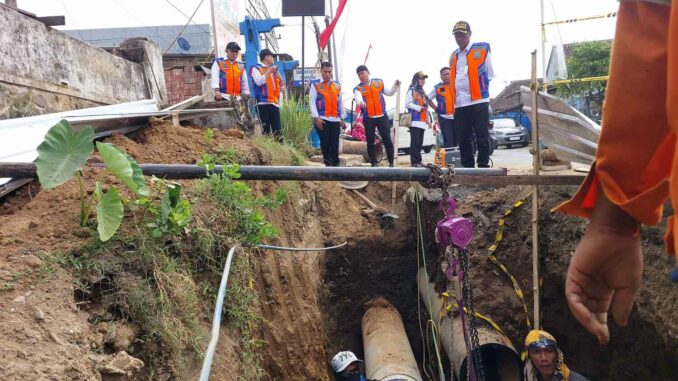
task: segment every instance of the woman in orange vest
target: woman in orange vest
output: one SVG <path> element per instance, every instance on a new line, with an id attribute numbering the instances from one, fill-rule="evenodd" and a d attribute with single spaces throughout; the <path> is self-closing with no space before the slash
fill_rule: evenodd
<path id="1" fill-rule="evenodd" d="M 274 134 L 279 140 L 281 131 L 280 116 L 281 90 L 283 84 L 282 78 L 278 72 L 278 68 L 274 64 L 274 56 L 272 51 L 268 49 L 262 49 L 259 55 L 262 64 L 255 65 L 250 69 L 250 73 L 254 86 L 253 90 L 254 96 L 257 101 L 257 108 L 262 125 L 264 135 Z"/>
<path id="2" fill-rule="evenodd" d="M 633 1 L 622 0 L 617 17 L 616 36 L 613 45 L 609 79 L 605 101 L 602 128 L 597 154 L 588 176 L 575 196 L 556 210 L 561 212 L 592 219 L 572 258 L 566 279 L 565 292 L 570 309 L 577 320 L 603 344 L 609 341 L 607 315 L 609 309 L 618 325 L 626 325 L 641 283 L 643 264 L 640 234 L 640 224 L 656 225 L 663 216 L 662 205 L 670 197 L 674 212 L 678 206 L 678 151 L 676 147 L 676 134 L 678 130 L 678 6 L 671 7 L 671 0 Z M 666 248 L 669 253 L 676 253 L 675 246 L 678 227 L 672 215 L 668 221 Z"/>
<path id="3" fill-rule="evenodd" d="M 211 86 L 214 91 L 214 99 L 217 101 L 233 96 L 237 97 L 250 94 L 245 68 L 244 64 L 237 60 L 239 52 L 241 49 L 236 42 L 229 42 L 226 47 L 226 51 L 227 59 L 220 57 L 215 60 L 211 69 Z"/>
<path id="4" fill-rule="evenodd" d="M 407 92 L 405 102 L 405 106 L 412 117 L 412 120 L 409 131 L 410 135 L 410 146 L 409 150 L 411 165 L 413 167 L 422 167 L 422 162 L 421 151 L 426 129 L 430 127 L 431 122 L 428 110 L 429 105 L 434 106 L 423 89 L 427 76 L 421 71 L 414 74 L 411 84 Z"/>
<path id="5" fill-rule="evenodd" d="M 374 142 L 375 138 L 375 128 L 377 129 L 385 148 L 390 167 L 394 167 L 394 149 L 390 134 L 390 130 L 391 126 L 387 115 L 384 95 L 391 96 L 395 94 L 396 90 L 400 84 L 400 80 L 396 80 L 392 88 L 386 89 L 383 81 L 379 79 L 370 79 L 370 72 L 364 64 L 357 67 L 356 72 L 361 82 L 354 88 L 354 92 L 356 103 L 360 106 L 364 121 L 368 154 L 372 167 L 377 167 L 378 164 L 376 160 Z"/>

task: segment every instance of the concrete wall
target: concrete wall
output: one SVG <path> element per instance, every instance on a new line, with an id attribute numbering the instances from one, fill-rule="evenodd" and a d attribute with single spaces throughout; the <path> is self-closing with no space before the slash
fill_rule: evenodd
<path id="1" fill-rule="evenodd" d="M 164 88 L 164 77 L 158 48 L 154 50 L 152 42 L 146 42 L 146 59 L 136 63 L 114 55 L 73 38 L 0 4 L 0 119 L 60 111 L 106 104 L 112 104 L 156 97 L 161 99 Z M 155 78 L 151 78 L 144 72 L 156 67 Z M 150 86 L 155 81 L 160 86 Z"/>

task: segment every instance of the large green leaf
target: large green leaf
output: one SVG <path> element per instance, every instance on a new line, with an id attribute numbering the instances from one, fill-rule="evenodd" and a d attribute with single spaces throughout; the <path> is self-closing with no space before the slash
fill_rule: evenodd
<path id="1" fill-rule="evenodd" d="M 77 171 L 85 165 L 93 150 L 93 143 L 94 133 L 92 128 L 88 126 L 75 134 L 68 121 L 62 120 L 47 132 L 45 139 L 37 148 L 38 158 L 36 161 L 37 171 L 41 186 L 45 188 L 53 188 L 62 184 L 71 179 Z"/>
<path id="2" fill-rule="evenodd" d="M 161 221 L 163 224 L 168 222 L 171 213 L 173 208 L 176 207 L 180 199 L 181 186 L 177 184 L 170 184 L 166 189 L 166 191 L 161 200 Z"/>
<path id="3" fill-rule="evenodd" d="M 127 153 L 123 152 L 125 156 L 129 161 L 133 171 L 132 177 L 134 181 L 138 187 L 137 193 L 143 196 L 148 196 L 150 193 L 147 188 L 145 183 L 145 179 L 142 171 L 139 165 L 134 158 Z"/>
<path id="4" fill-rule="evenodd" d="M 97 184 L 96 192 L 99 197 L 99 202 L 96 208 L 97 220 L 97 228 L 101 241 L 107 241 L 113 236 L 118 229 L 122 221 L 123 215 L 123 207 L 117 188 L 111 187 L 106 193 L 102 193 Z"/>
<path id="5" fill-rule="evenodd" d="M 131 163 L 124 153 L 112 144 L 108 143 L 97 142 L 96 147 L 108 169 L 125 185 L 131 190 L 136 193 L 139 188 L 134 178 L 134 171 Z"/>

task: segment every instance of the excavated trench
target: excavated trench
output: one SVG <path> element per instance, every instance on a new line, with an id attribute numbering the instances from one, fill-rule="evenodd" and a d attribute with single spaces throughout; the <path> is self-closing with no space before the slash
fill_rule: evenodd
<path id="1" fill-rule="evenodd" d="M 674 380 L 678 370 L 678 338 L 675 312 L 678 308 L 678 289 L 668 281 L 666 274 L 673 262 L 662 253 L 662 226 L 645 228 L 643 232 L 645 259 L 644 282 L 628 327 L 622 329 L 611 322 L 612 341 L 603 347 L 577 323 L 569 312 L 564 296 L 564 282 L 569 259 L 585 229 L 585 221 L 549 212 L 551 208 L 568 198 L 577 189 L 573 187 L 558 187 L 545 190 L 541 196 L 540 227 L 541 272 L 543 280 L 541 302 L 543 328 L 556 336 L 569 367 L 593 380 Z M 419 318 L 424 324 L 428 318 L 423 303 L 418 303 L 416 278 L 417 264 L 414 210 L 411 206 L 401 214 L 396 231 L 385 230 L 381 239 L 357 240 L 344 249 L 327 253 L 321 297 L 326 337 L 325 349 L 328 357 L 340 350 L 352 350 L 360 357 L 364 355 L 360 323 L 368 301 L 381 296 L 396 307 L 402 316 L 407 335 L 424 379 L 436 369 L 420 329 Z M 452 195 L 458 200 L 458 213 L 474 221 L 474 238 L 470 247 L 471 275 L 476 310 L 494 320 L 503 330 L 519 352 L 528 329 L 523 308 L 508 279 L 487 257 L 487 248 L 494 243 L 498 220 L 514 202 L 530 195 L 528 187 L 511 187 L 496 189 L 481 187 L 457 187 Z M 507 218 L 504 236 L 496 253 L 499 259 L 519 282 L 532 319 L 531 262 L 531 205 L 528 201 Z M 440 292 L 447 281 L 440 269 L 441 258 L 433 238 L 435 224 L 442 216 L 436 203 L 423 201 L 421 207 L 429 277 Z M 449 376 L 449 362 L 443 352 L 445 371 Z M 425 353 L 429 358 L 423 362 Z"/>
<path id="2" fill-rule="evenodd" d="M 328 361 L 338 350 L 351 350 L 364 357 L 360 323 L 368 302 L 381 296 L 395 307 L 403 318 L 405 330 L 424 380 L 436 373 L 425 327 L 428 317 L 417 293 L 418 267 L 414 207 L 401 201 L 411 183 L 398 185 L 396 212 L 400 217 L 393 226 L 383 229 L 355 195 L 327 182 L 307 182 L 294 185 L 270 182 L 248 182 L 257 194 L 270 194 L 283 185 L 291 192 L 287 203 L 266 215 L 281 233 L 270 244 L 299 247 L 329 246 L 347 241 L 348 246 L 331 252 L 299 254 L 265 251 L 253 255 L 255 270 L 249 286 L 258 294 L 261 319 L 252 323 L 255 339 L 264 342 L 256 356 L 261 360 L 261 379 L 331 380 Z M 77 223 L 78 194 L 75 182 L 53 190 L 24 189 L 3 200 L 0 216 L 0 238 L 4 251 L 0 265 L 0 307 L 0 344 L 14 360 L 0 364 L 0 379 L 38 379 L 42 375 L 98 379 L 90 356 L 111 356 L 116 350 L 116 341 L 101 344 L 110 331 L 97 331 L 97 324 L 129 318 L 115 296 L 121 287 L 142 280 L 108 272 L 122 256 L 135 259 L 134 247 L 122 246 L 108 258 L 102 276 L 88 279 L 85 289 L 74 283 L 73 266 L 80 264 L 78 249 L 92 240 Z M 585 229 L 584 221 L 548 211 L 574 193 L 574 187 L 553 187 L 542 192 L 540 216 L 540 252 L 542 256 L 542 319 L 544 328 L 555 335 L 571 368 L 594 380 L 674 380 L 678 370 L 678 289 L 665 275 L 674 263 L 663 254 L 662 225 L 642 230 L 645 264 L 642 288 L 627 329 L 611 325 L 612 342 L 603 348 L 573 320 L 563 297 L 564 276 L 572 253 Z M 455 187 L 451 194 L 458 199 L 458 213 L 474 221 L 474 238 L 469 249 L 475 310 L 495 320 L 518 350 L 528 330 L 524 310 L 509 281 L 487 258 L 488 247 L 494 243 L 498 220 L 515 201 L 529 195 L 529 187 Z M 154 126 L 131 138 L 116 136 L 110 139 L 141 162 L 193 162 L 205 148 L 202 129 Z M 530 207 L 529 201 L 507 218 L 505 232 L 496 254 L 522 286 L 528 308 L 532 311 Z M 166 357 L 167 349 L 145 340 L 144 331 L 135 332 L 132 346 L 119 339 L 118 344 L 146 362 L 146 373 L 126 380 L 149 379 L 149 369 L 156 365 L 165 373 L 150 375 L 150 379 L 196 379 L 200 360 L 180 352 L 180 360 L 187 360 L 188 372 L 178 373 Z M 241 335 L 225 319 L 212 376 L 223 380 L 237 379 L 243 372 Z M 439 291 L 446 285 L 433 235 L 435 224 L 442 215 L 436 203 L 423 201 L 421 209 L 428 275 Z M 244 162 L 255 164 L 276 164 L 274 155 L 244 139 L 218 135 L 220 145 L 238 150 Z M 363 193 L 378 205 L 389 206 L 391 201 L 391 184 L 372 182 Z M 73 263 L 56 262 L 51 268 L 35 265 L 35 259 L 61 259 L 69 252 Z M 212 210 L 209 205 L 195 205 L 195 215 L 210 222 Z M 168 252 L 169 257 L 192 256 L 189 244 L 185 252 Z M 449 376 L 449 364 L 443 353 L 444 369 Z M 201 327 L 207 332 L 210 322 L 205 318 Z M 36 320 L 38 308 L 45 319 Z"/>

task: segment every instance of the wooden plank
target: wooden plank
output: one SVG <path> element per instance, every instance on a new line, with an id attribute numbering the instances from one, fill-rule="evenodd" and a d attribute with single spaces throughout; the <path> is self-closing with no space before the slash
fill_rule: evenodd
<path id="1" fill-rule="evenodd" d="M 41 22 L 48 26 L 52 27 L 53 26 L 60 26 L 65 25 L 65 18 L 62 14 L 62 16 L 49 16 L 37 17 L 36 19 Z"/>

